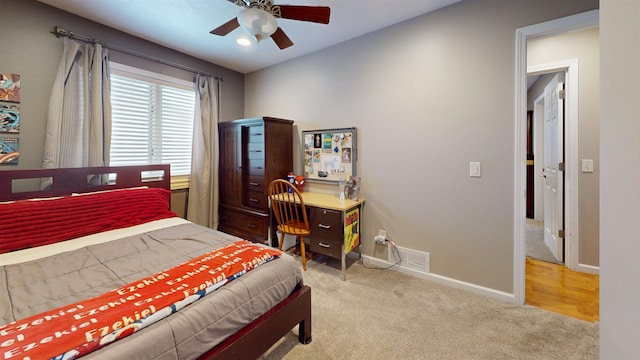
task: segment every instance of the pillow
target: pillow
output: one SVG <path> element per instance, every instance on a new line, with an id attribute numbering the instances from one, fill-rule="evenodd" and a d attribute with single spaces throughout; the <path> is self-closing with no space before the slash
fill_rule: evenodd
<path id="1" fill-rule="evenodd" d="M 83 196 L 101 193 L 110 192 L 125 191 L 135 189 L 145 189 L 149 187 L 147 186 L 138 186 L 140 187 L 122 188 L 116 189 L 102 190 L 90 192 L 76 193 L 72 193 L 71 196 Z"/>
<path id="2" fill-rule="evenodd" d="M 22 201 L 44 201 L 58 199 L 63 197 L 61 196 L 54 196 L 56 197 L 37 198 L 32 198 L 24 200 Z M 10 200 L 8 201 L 4 201 L 0 202 L 0 204 L 10 204 L 20 200 Z"/>
<path id="3" fill-rule="evenodd" d="M 0 253 L 45 245 L 105 231 L 137 225 L 147 222 L 177 216 L 174 212 L 170 211 L 170 190 L 158 188 L 140 188 L 121 191 L 100 192 L 81 196 L 71 196 L 45 201 L 36 201 L 22 200 L 6 204 L 0 204 Z"/>

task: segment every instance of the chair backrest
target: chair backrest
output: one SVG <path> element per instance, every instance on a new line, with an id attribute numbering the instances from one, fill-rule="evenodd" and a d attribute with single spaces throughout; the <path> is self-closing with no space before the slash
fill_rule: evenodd
<path id="1" fill-rule="evenodd" d="M 271 208 L 279 225 L 288 224 L 288 225 L 295 224 L 299 227 L 309 230 L 309 225 L 306 212 L 305 205 L 300 192 L 297 188 L 286 180 L 280 179 L 276 179 L 269 184 L 268 193 Z"/>

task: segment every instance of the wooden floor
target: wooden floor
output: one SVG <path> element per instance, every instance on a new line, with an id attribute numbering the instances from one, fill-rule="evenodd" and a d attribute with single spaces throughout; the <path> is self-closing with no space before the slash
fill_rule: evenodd
<path id="1" fill-rule="evenodd" d="M 525 303 L 534 306 L 551 311 L 591 322 L 599 321 L 599 276 L 570 270 L 564 266 L 535 260 L 527 257 L 526 262 L 526 282 Z"/>

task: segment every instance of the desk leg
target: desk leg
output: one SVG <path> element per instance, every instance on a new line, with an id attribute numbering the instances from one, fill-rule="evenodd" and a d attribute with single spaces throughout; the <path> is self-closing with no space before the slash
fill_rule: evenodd
<path id="1" fill-rule="evenodd" d="M 346 281 L 346 257 L 347 255 L 344 249 L 344 245 L 341 251 L 341 279 L 342 281 Z"/>

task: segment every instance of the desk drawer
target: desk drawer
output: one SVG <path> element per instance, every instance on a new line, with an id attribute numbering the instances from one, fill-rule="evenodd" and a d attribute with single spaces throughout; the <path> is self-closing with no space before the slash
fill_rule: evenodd
<path id="1" fill-rule="evenodd" d="M 332 210 L 317 208 L 311 208 L 310 214 L 311 220 L 311 237 L 319 239 L 333 241 L 338 241 L 342 242 L 344 235 L 344 231 L 342 221 L 342 212 Z"/>
<path id="2" fill-rule="evenodd" d="M 341 253 L 342 243 L 341 239 L 337 240 L 331 240 L 321 239 L 313 236 L 313 232 L 310 241 L 310 249 L 312 252 L 321 254 L 338 259 L 341 259 Z"/>

